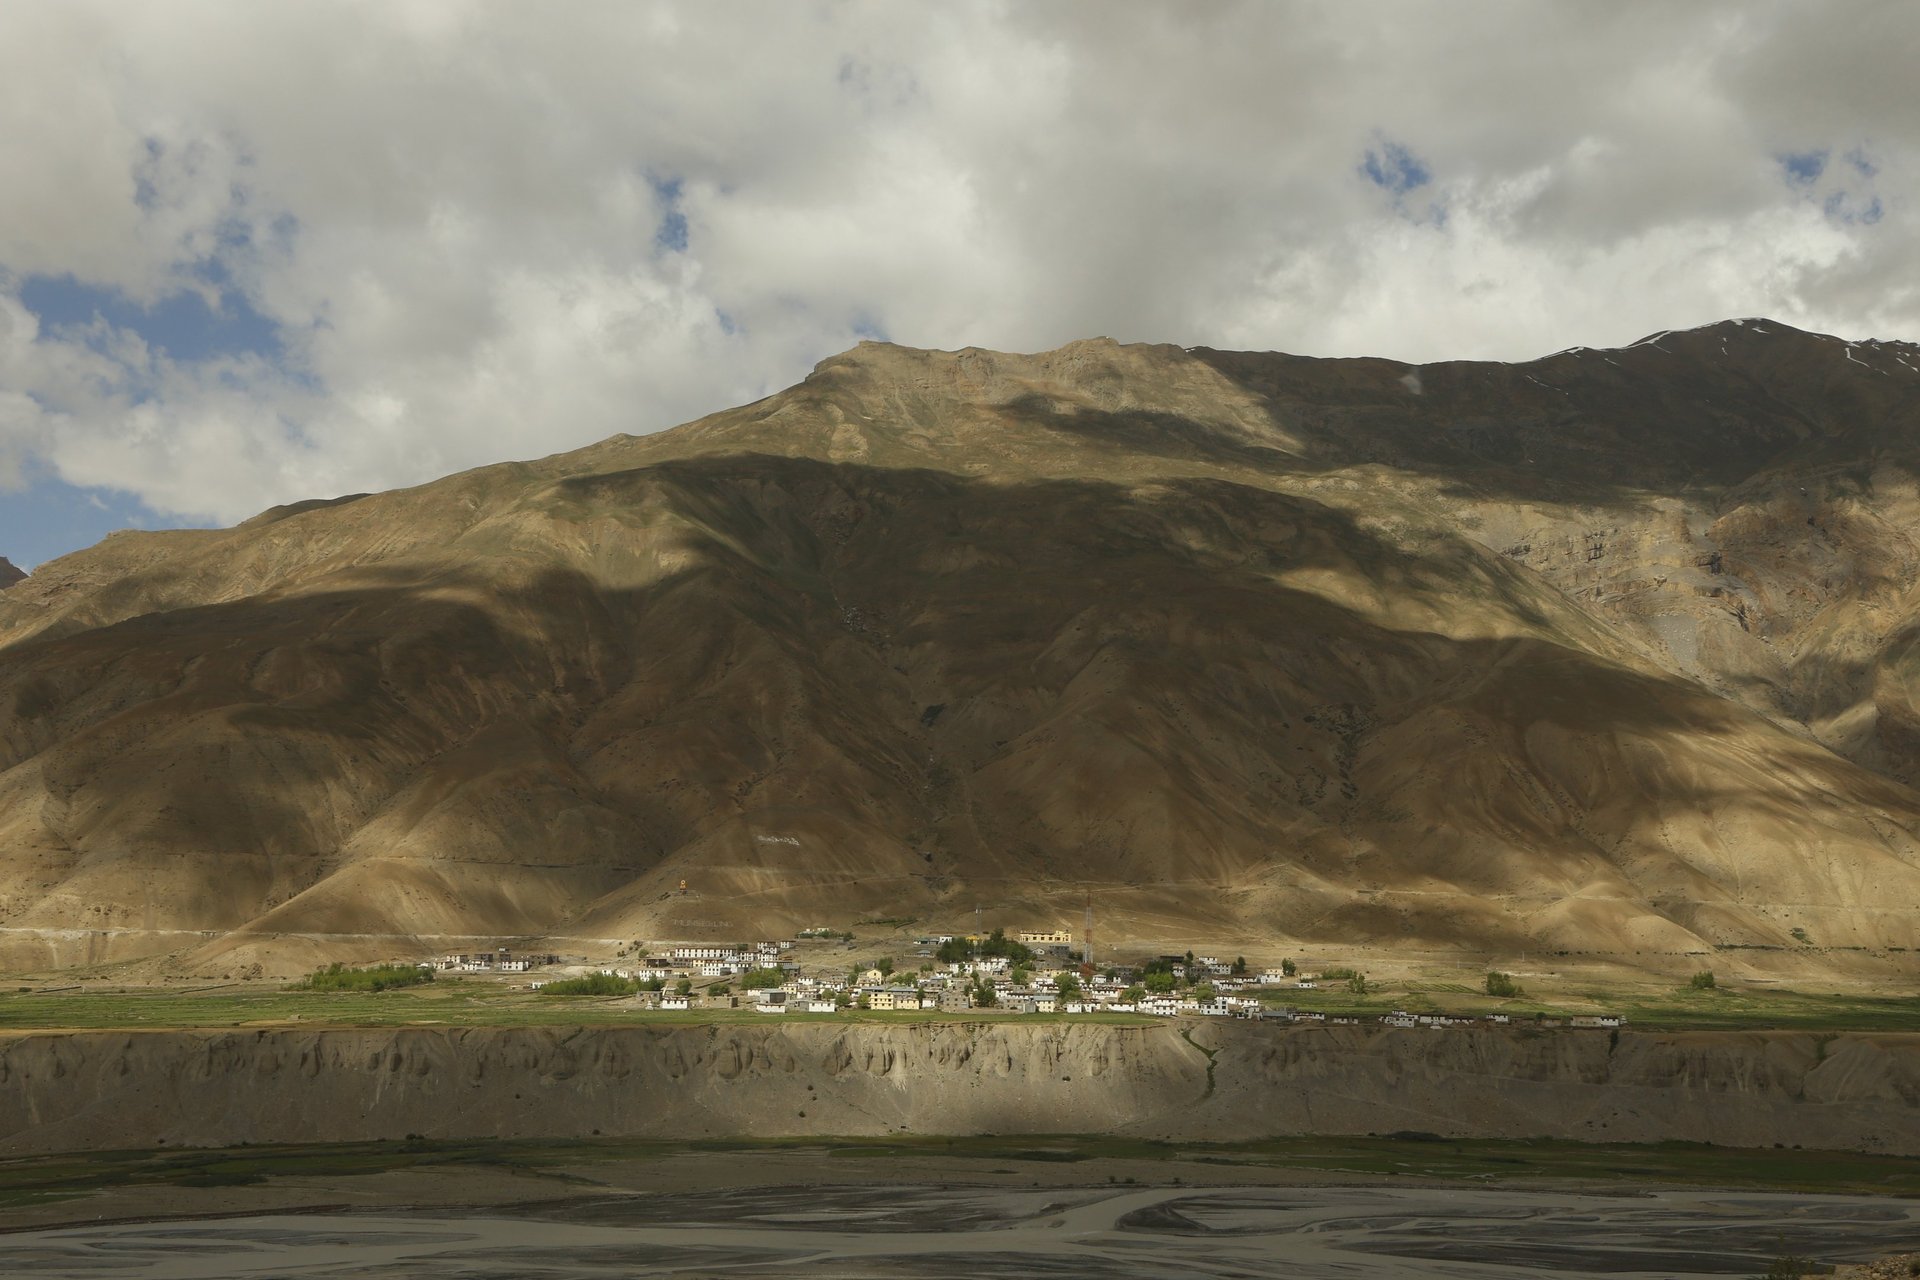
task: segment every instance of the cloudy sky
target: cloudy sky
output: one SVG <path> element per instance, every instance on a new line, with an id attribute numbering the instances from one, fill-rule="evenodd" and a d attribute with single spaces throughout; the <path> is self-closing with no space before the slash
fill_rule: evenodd
<path id="1" fill-rule="evenodd" d="M 1486 3 L 726 3 L 87 3 L 17 0 L 0 11 L 0 547 L 26 568 L 122 527 L 235 521 L 277 502 L 419 482 L 461 468 L 659 429 L 794 383 L 819 359 L 869 336 L 920 346 L 1038 350 L 1086 336 L 1329 354 L 1516 359 L 1734 316 L 1762 315 L 1845 336 L 1920 339 L 1920 5 L 1884 3 Z"/>

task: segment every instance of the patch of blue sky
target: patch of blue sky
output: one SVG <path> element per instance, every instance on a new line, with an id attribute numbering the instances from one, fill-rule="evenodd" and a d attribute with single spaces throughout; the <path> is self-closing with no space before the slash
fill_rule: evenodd
<path id="1" fill-rule="evenodd" d="M 1377 146 L 1368 148 L 1358 169 L 1362 176 L 1375 185 L 1397 196 L 1401 196 L 1432 182 L 1432 168 L 1403 144 L 1381 137 Z"/>
<path id="2" fill-rule="evenodd" d="M 1877 175 L 1880 167 L 1868 157 L 1863 148 L 1856 148 L 1846 153 L 1844 158 L 1862 178 L 1871 178 Z"/>
<path id="3" fill-rule="evenodd" d="M 209 527 L 201 522 L 163 515 L 148 507 L 133 495 L 113 489 L 76 487 L 48 475 L 32 476 L 22 491 L 0 490 L 0 554 L 27 571 L 60 556 L 92 545 L 117 530 Z"/>
<path id="4" fill-rule="evenodd" d="M 862 340 L 886 343 L 892 341 L 887 331 L 882 323 L 877 318 L 864 314 L 855 317 L 851 327 L 854 335 Z"/>
<path id="5" fill-rule="evenodd" d="M 1421 205 L 1408 199 L 1409 195 L 1434 183 L 1432 166 L 1406 146 L 1382 135 L 1375 134 L 1375 144 L 1367 148 L 1355 172 L 1366 181 L 1391 195 L 1394 211 L 1402 218 L 1415 225 L 1444 229 L 1448 222 L 1448 211 L 1444 199 L 1432 199 Z"/>
<path id="6" fill-rule="evenodd" d="M 1809 186 L 1818 181 L 1826 171 L 1830 152 L 1824 149 L 1778 155 L 1777 159 L 1788 181 L 1795 186 Z"/>
<path id="7" fill-rule="evenodd" d="M 664 211 L 661 221 L 654 238 L 655 248 L 664 252 L 683 253 L 688 249 L 689 237 L 688 221 L 680 206 L 682 183 L 679 178 L 663 179 L 655 177 L 648 180 Z"/>
<path id="8" fill-rule="evenodd" d="M 1879 197 L 1874 195 L 1862 202 L 1851 193 L 1843 191 L 1831 193 L 1824 201 L 1822 206 L 1824 214 L 1830 219 L 1847 224 L 1870 225 L 1878 223 L 1884 215 L 1884 208 Z"/>
<path id="9" fill-rule="evenodd" d="M 723 334 L 727 336 L 737 336 L 741 331 L 741 326 L 734 316 L 722 309 L 715 308 L 714 312 L 715 318 Z"/>
<path id="10" fill-rule="evenodd" d="M 46 331 L 88 327 L 97 318 L 137 334 L 150 346 L 183 363 L 219 356 L 252 354 L 277 362 L 285 353 L 278 325 L 258 312 L 239 291 L 228 288 L 224 269 L 212 262 L 201 275 L 218 290 L 218 306 L 211 306 L 199 292 L 183 289 L 149 304 L 138 303 L 119 290 L 85 283 L 70 275 L 28 275 L 21 280 L 18 293 L 22 305 L 36 316 Z"/>

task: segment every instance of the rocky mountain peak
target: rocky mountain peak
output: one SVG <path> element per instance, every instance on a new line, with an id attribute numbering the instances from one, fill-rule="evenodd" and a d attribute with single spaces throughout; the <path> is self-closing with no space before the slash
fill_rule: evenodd
<path id="1" fill-rule="evenodd" d="M 27 574 L 19 569 L 4 557 L 0 557 L 0 590 L 3 590 L 26 578 Z"/>

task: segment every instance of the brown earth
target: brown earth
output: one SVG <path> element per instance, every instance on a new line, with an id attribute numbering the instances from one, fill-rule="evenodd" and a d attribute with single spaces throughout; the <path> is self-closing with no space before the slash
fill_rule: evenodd
<path id="1" fill-rule="evenodd" d="M 4 557 L 0 557 L 0 590 L 4 590 L 25 579 L 27 575 Z"/>
<path id="2" fill-rule="evenodd" d="M 845 1027 L 783 1023 L 764 1026 L 32 1033 L 0 1035 L 0 1154 L 387 1138 L 562 1137 L 758 1138 L 895 1134 L 1104 1133 L 1186 1141 L 1410 1131 L 1457 1137 L 1703 1142 L 1920 1155 L 1920 1035 L 1601 1032 L 1260 1027 L 1242 1023 L 1139 1027 L 945 1023 Z"/>
<path id="3" fill-rule="evenodd" d="M 1258 950 L 1317 946 L 1571 952 L 1678 972 L 1719 946 L 1816 974 L 1867 959 L 1897 971 L 1920 945 L 1919 351 L 1736 321 L 1607 352 L 1576 350 L 1526 364 L 1403 364 L 1086 342 L 1034 356 L 860 346 L 780 395 L 667 432 L 462 474 L 415 489 L 278 508 L 230 530 L 127 533 L 47 565 L 0 596 L 0 962 L 18 970 L 167 953 L 180 972 L 417 954 L 451 937 L 727 938 L 910 917 L 923 929 L 1074 922 L 1090 900 L 1106 938 Z"/>

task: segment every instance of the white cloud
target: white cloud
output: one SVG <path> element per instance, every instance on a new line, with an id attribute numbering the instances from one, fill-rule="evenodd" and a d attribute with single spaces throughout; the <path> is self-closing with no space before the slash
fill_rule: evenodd
<path id="1" fill-rule="evenodd" d="M 1090 335 L 1411 359 L 1518 358 L 1731 315 L 1760 314 L 1845 334 L 1920 337 L 1915 201 L 1920 115 L 1907 83 L 1920 16 L 1896 4 L 1371 4 L 716 4 L 16 5 L 0 11 L 0 485 L 35 458 L 73 484 L 125 487 L 162 512 L 236 519 L 277 501 L 419 481 L 449 470 L 658 428 L 783 386 L 872 327 L 914 345 L 1039 348 Z M 149 303 L 184 287 L 215 300 L 223 278 L 280 327 L 284 352 L 176 362 L 129 332 L 38 327 L 17 296 L 29 276 L 66 275 Z M 1817 150 L 1873 157 L 1837 206 L 1788 181 L 1780 157 Z M 1361 175 L 1365 152 L 1393 144 L 1417 162 L 1389 192 Z"/>

